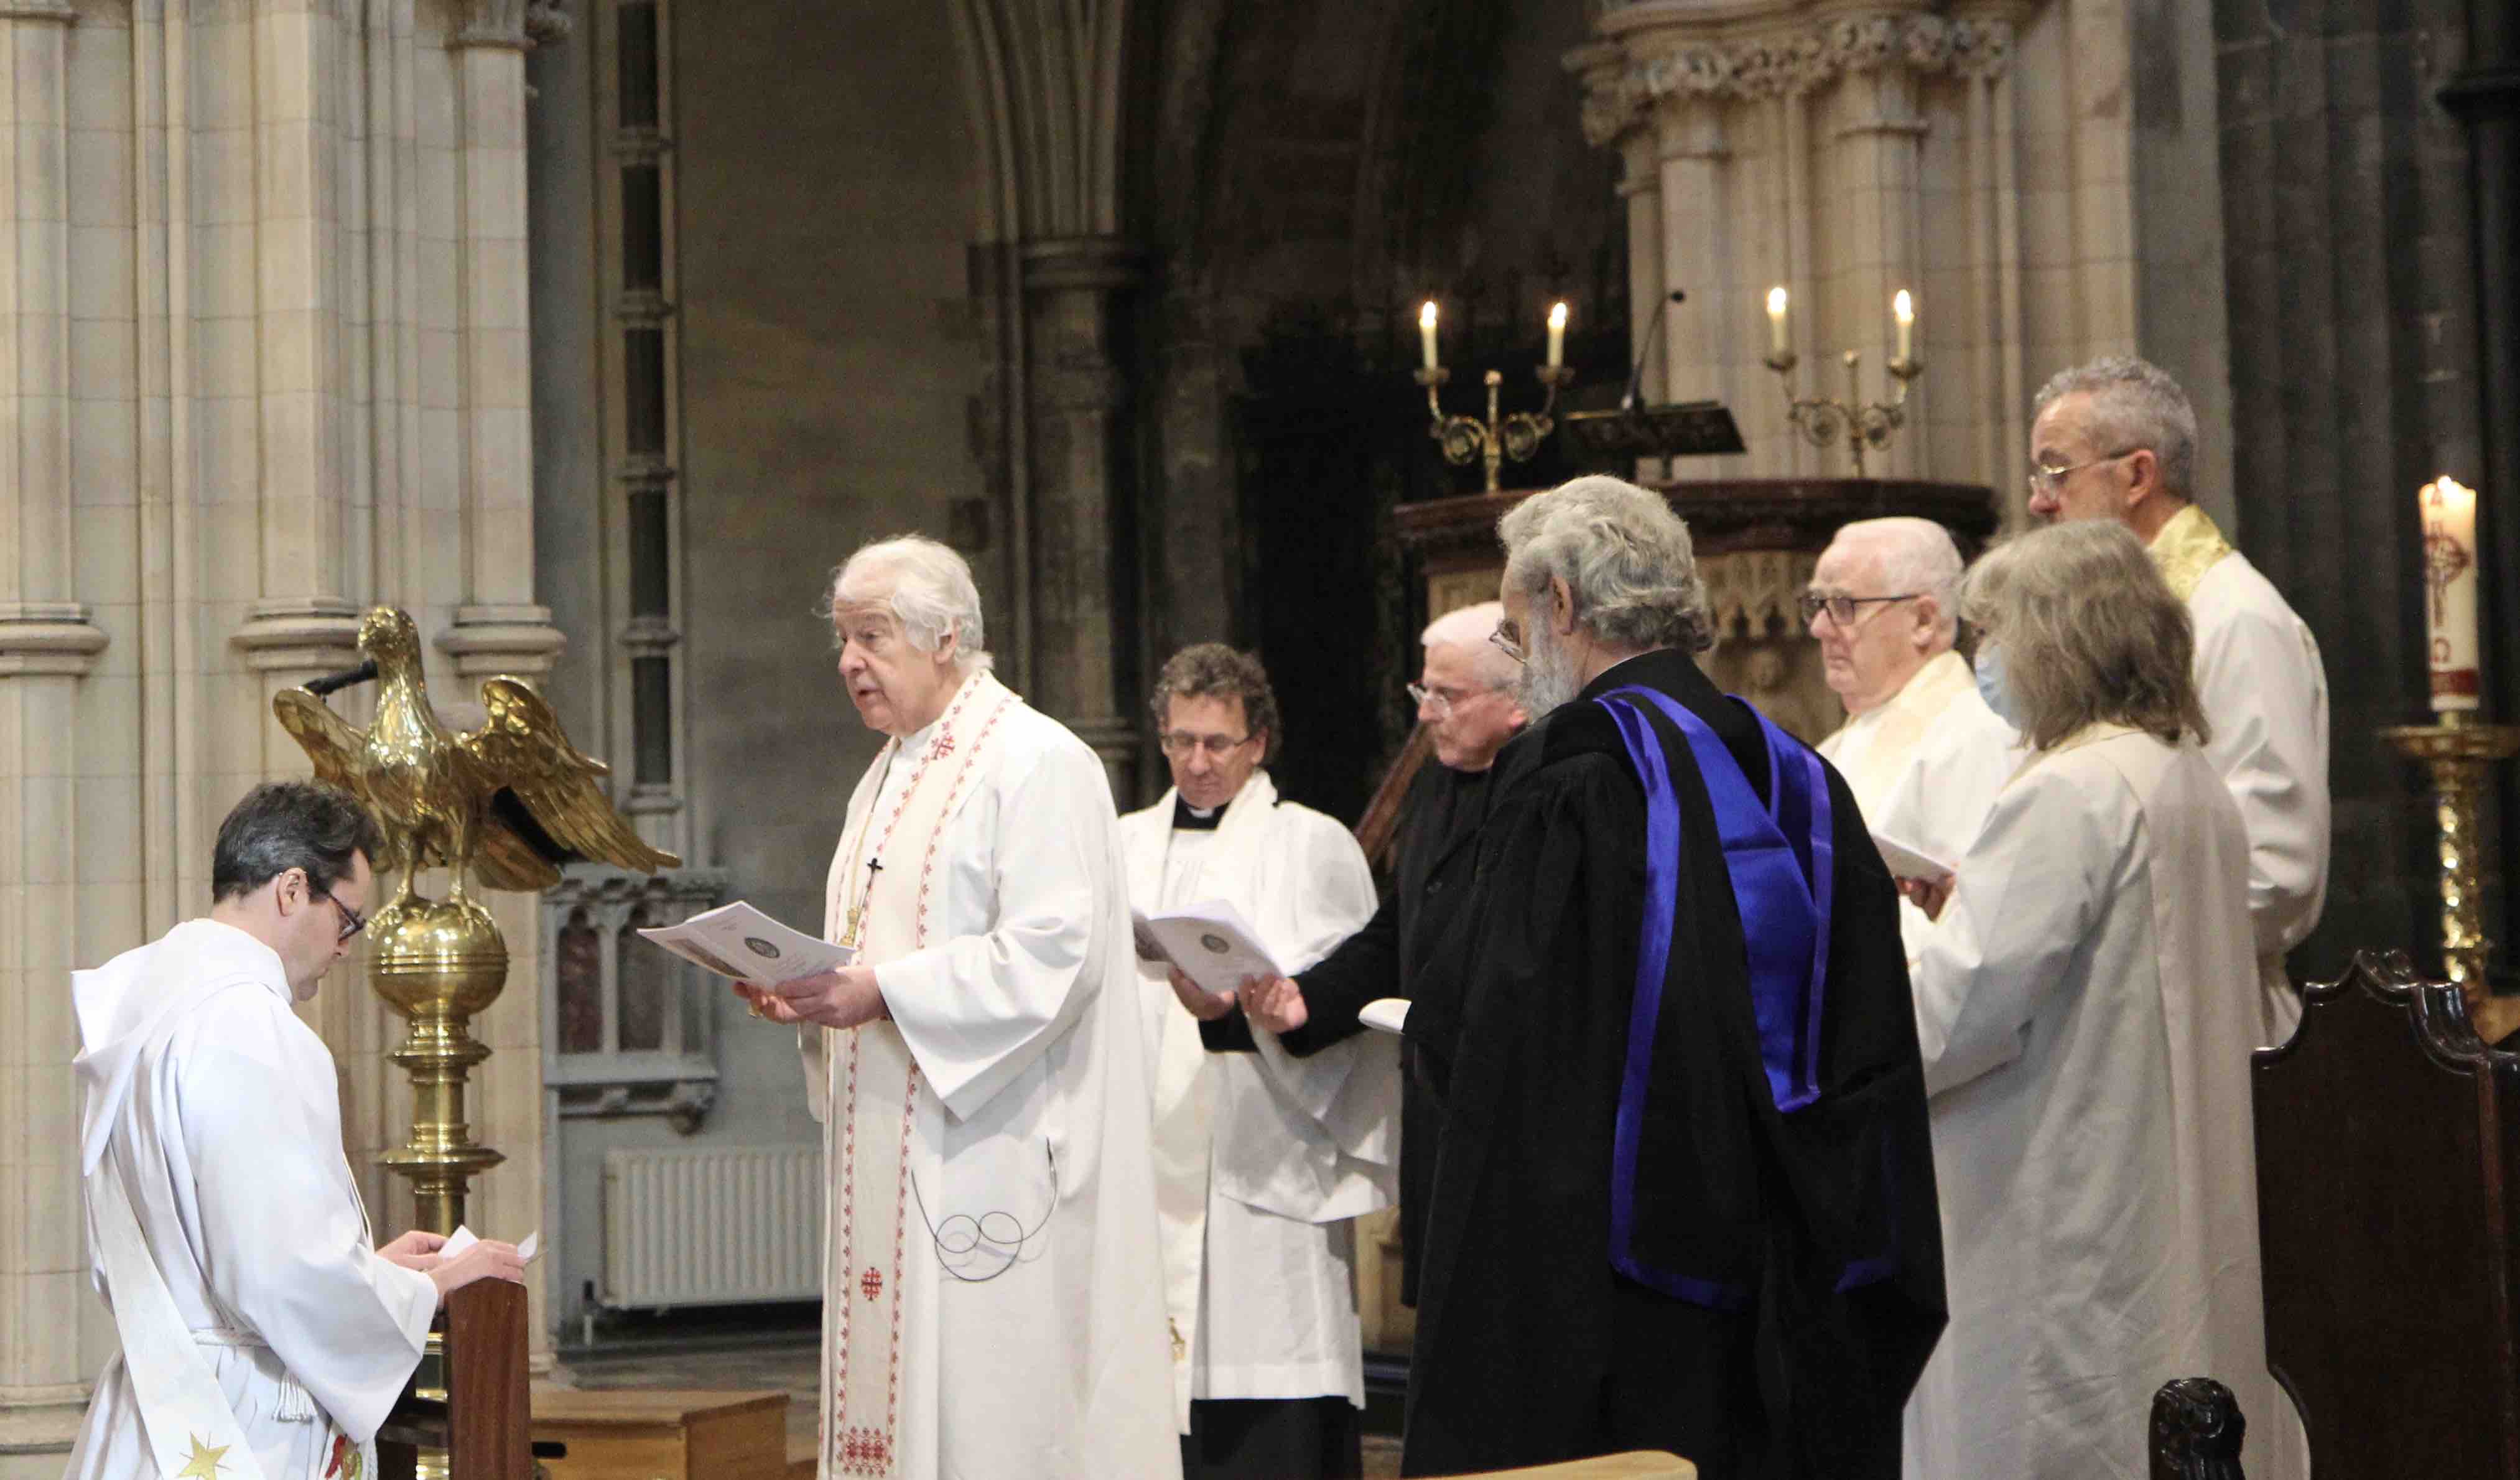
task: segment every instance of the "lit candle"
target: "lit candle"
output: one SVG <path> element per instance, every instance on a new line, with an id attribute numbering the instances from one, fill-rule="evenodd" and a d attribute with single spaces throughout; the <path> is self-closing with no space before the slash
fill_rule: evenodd
<path id="1" fill-rule="evenodd" d="M 1568 314 L 1568 305 L 1561 300 L 1552 306 L 1548 319 L 1548 366 L 1553 370 L 1562 366 L 1564 336 Z"/>
<path id="2" fill-rule="evenodd" d="M 1894 296 L 1892 308 L 1897 331 L 1897 358 L 1904 361 L 1912 358 L 1914 313 L 1912 295 L 1908 290 L 1902 288 Z"/>
<path id="3" fill-rule="evenodd" d="M 1788 297 L 1786 289 L 1782 286 L 1772 287 L 1767 298 L 1766 309 L 1771 328 L 1772 352 L 1780 356 L 1788 351 L 1787 311 Z"/>
<path id="4" fill-rule="evenodd" d="M 1437 334 L 1438 311 L 1436 303 L 1430 299 L 1423 303 L 1418 319 L 1424 367 L 1428 372 L 1439 368 Z"/>
<path id="5" fill-rule="evenodd" d="M 2439 711 L 2475 710 L 2479 704 L 2478 565 L 2475 533 L 2476 507 L 2475 492 L 2445 475 L 2419 489 L 2427 600 L 2427 636 L 2432 708 Z"/>

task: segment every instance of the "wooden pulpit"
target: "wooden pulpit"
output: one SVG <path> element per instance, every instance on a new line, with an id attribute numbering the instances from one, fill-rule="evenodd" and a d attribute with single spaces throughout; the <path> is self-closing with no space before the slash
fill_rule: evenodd
<path id="1" fill-rule="evenodd" d="M 2512 1240 L 2520 1229 L 2520 1055 L 2489 1047 L 2475 1035 L 2457 987 L 2416 979 L 2403 955 L 2361 956 L 2341 980 L 2305 988 L 2305 1019 L 2287 1044 L 2254 1054 L 2253 1081 L 2269 1365 L 2294 1398 L 2308 1430 L 2314 1466 L 2319 1476 L 2458 1476 L 2465 1480 L 2520 1480 L 2520 1270 Z M 2263 1433 L 2271 1418 L 2247 1415 Z"/>
<path id="2" fill-rule="evenodd" d="M 501 1279 L 481 1279 L 449 1295 L 434 1326 L 443 1342 L 443 1397 L 421 1391 L 423 1376 L 417 1374 L 378 1434 L 378 1456 L 381 1480 L 408 1480 L 415 1475 L 420 1450 L 439 1450 L 447 1454 L 450 1480 L 524 1480 L 534 1474 L 528 1389 L 527 1295 L 523 1285 Z"/>

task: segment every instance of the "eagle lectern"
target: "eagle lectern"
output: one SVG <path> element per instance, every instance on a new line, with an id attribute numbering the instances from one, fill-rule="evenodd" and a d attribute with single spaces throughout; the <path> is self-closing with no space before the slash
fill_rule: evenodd
<path id="1" fill-rule="evenodd" d="M 472 1142 L 464 1104 L 469 1071 L 491 1053 L 469 1033 L 470 1018 L 496 1000 L 504 986 L 509 957 L 497 921 L 466 893 L 468 869 L 489 889 L 539 890 L 560 882 L 559 864 L 585 859 L 647 872 L 679 864 L 677 856 L 650 847 L 611 805 L 600 785 L 609 767 L 571 746 L 553 708 L 520 679 L 492 676 L 479 689 L 485 720 L 461 734 L 440 721 L 428 698 L 417 627 L 405 611 L 382 605 L 365 615 L 356 641 L 367 661 L 357 670 L 275 695 L 275 716 L 309 754 L 319 780 L 350 791 L 370 811 L 384 840 L 377 873 L 399 872 L 396 891 L 368 926 L 370 980 L 378 993 L 410 1021 L 408 1037 L 387 1056 L 413 1077 L 416 1109 L 411 1144 L 385 1153 L 384 1163 L 413 1183 L 418 1226 L 446 1234 L 462 1224 L 469 1178 L 502 1161 L 500 1152 Z M 323 695 L 372 678 L 380 684 L 374 722 L 363 731 L 330 711 Z M 448 871 L 447 896 L 436 901 L 417 894 L 418 875 L 429 867 Z"/>

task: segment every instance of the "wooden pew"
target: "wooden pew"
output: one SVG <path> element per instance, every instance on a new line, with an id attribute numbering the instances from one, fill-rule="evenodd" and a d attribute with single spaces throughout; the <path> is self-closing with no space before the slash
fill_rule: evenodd
<path id="1" fill-rule="evenodd" d="M 411 1480 L 421 1448 L 446 1451 L 451 1480 L 524 1480 L 535 1473 L 529 1424 L 526 1293 L 522 1285 L 487 1278 L 466 1286 L 448 1297 L 435 1325 L 443 1344 L 443 1399 L 417 1391 L 430 1365 L 426 1361 L 377 1436 L 380 1480 Z"/>
<path id="2" fill-rule="evenodd" d="M 2520 1228 L 2520 1054 L 2490 1048 L 2476 1036 L 2456 987 L 2417 979 L 2402 955 L 2361 956 L 2341 980 L 2305 988 L 2305 1018 L 2289 1043 L 2254 1054 L 2253 1080 L 2269 1364 L 2298 1405 L 2320 1477 L 2456 1476 L 2464 1480 L 2520 1480 L 2520 1271 L 2511 1241 Z"/>

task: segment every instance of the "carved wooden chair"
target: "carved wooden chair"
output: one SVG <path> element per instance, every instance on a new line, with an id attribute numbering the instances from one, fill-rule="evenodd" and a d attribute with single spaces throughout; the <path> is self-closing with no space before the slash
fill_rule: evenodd
<path id="1" fill-rule="evenodd" d="M 2223 1383 L 2202 1376 L 2174 1379 L 2159 1388 L 2150 1407 L 2148 1447 L 2150 1480 L 2245 1480 L 2239 1457 L 2247 1425 L 2233 1395 Z"/>
<path id="2" fill-rule="evenodd" d="M 503 1280 L 479 1280 L 451 1294 L 438 1318 L 444 1352 L 444 1394 L 441 1398 L 407 1388 L 377 1437 L 380 1480 L 400 1480 L 415 1474 L 419 1452 L 428 1448 L 446 1452 L 450 1480 L 522 1480 L 535 1474 L 530 1429 L 526 1330 L 527 1299 L 523 1286 Z"/>
<path id="3" fill-rule="evenodd" d="M 2520 1057 L 2478 1039 L 2456 987 L 2417 979 L 2402 955 L 2360 956 L 2340 981 L 2306 987 L 2304 1020 L 2288 1043 L 2254 1054 L 2253 1087 L 2269 1365 L 2299 1407 L 2321 1476 L 2458 1475 L 2463 1480 L 2520 1480 L 2520 1269 L 2512 1242 L 2520 1227 Z"/>

